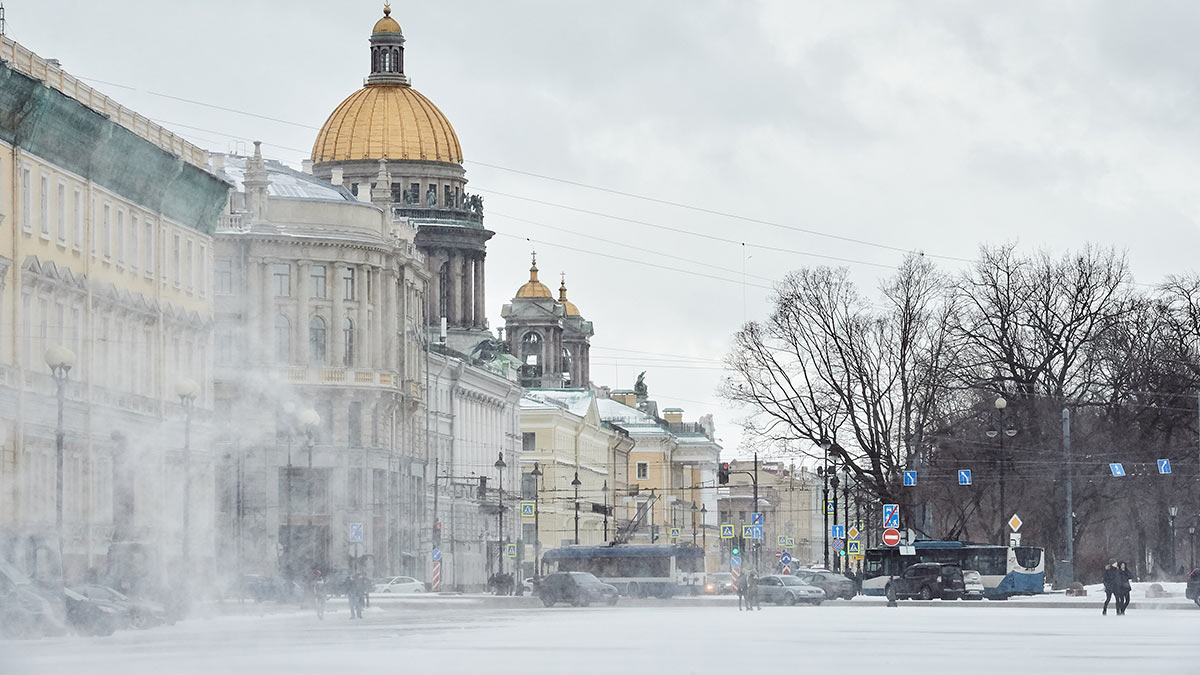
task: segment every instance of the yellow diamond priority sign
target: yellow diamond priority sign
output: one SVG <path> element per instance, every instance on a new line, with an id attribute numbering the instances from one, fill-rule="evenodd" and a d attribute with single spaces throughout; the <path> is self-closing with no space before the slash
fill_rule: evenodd
<path id="1" fill-rule="evenodd" d="M 856 526 L 852 525 L 847 530 L 848 539 L 855 540 L 859 539 L 859 530 Z"/>
<path id="2" fill-rule="evenodd" d="M 1024 522 L 1015 514 L 1009 519 L 1008 524 L 1014 533 L 1019 531 L 1020 528 Z"/>

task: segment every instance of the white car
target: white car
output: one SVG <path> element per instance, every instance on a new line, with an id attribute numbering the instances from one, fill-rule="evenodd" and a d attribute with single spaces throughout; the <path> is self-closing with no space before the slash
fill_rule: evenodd
<path id="1" fill-rule="evenodd" d="M 425 584 L 411 577 L 403 576 L 396 576 L 378 579 L 376 582 L 372 592 L 376 594 L 385 593 L 420 593 L 425 592 Z"/>
<path id="2" fill-rule="evenodd" d="M 974 570 L 963 570 L 964 588 L 963 599 L 975 600 L 984 598 L 984 588 L 980 573 Z"/>

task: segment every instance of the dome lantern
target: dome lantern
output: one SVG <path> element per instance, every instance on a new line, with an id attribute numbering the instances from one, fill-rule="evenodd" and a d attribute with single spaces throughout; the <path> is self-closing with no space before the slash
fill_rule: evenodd
<path id="1" fill-rule="evenodd" d="M 389 2 L 384 4 L 384 17 L 377 21 L 370 36 L 371 70 L 367 80 L 367 84 L 388 83 L 408 85 L 409 81 L 404 72 L 404 45 L 405 39 L 398 23 L 390 17 L 391 10 Z"/>
<path id="2" fill-rule="evenodd" d="M 517 298 L 542 298 L 553 299 L 550 289 L 538 280 L 538 269 L 536 265 L 536 253 L 532 253 L 532 261 L 529 281 L 520 287 L 516 295 Z"/>
<path id="3" fill-rule="evenodd" d="M 558 302 L 563 305 L 566 316 L 580 316 L 580 312 L 576 305 L 567 299 L 567 289 L 565 285 L 565 272 L 560 274 L 560 285 Z"/>

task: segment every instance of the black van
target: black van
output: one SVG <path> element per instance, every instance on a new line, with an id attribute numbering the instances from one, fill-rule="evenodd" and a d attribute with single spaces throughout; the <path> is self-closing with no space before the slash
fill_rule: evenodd
<path id="1" fill-rule="evenodd" d="M 895 591 L 896 598 L 910 598 L 928 600 L 936 598 L 946 600 L 960 599 L 964 595 L 965 585 L 961 568 L 957 565 L 937 563 L 918 563 L 908 567 L 900 577 L 892 579 L 887 585 Z"/>

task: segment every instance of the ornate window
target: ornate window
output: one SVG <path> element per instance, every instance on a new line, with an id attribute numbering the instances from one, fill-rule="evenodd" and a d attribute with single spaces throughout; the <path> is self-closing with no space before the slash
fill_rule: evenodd
<path id="1" fill-rule="evenodd" d="M 319 316 L 315 316 L 310 320 L 309 331 L 309 340 L 310 362 L 322 364 L 326 362 L 327 329 L 325 320 Z"/>
<path id="2" fill-rule="evenodd" d="M 274 334 L 275 342 L 275 358 L 277 363 L 288 363 L 290 360 L 290 323 L 286 316 L 278 315 L 275 321 Z"/>
<path id="3" fill-rule="evenodd" d="M 274 294 L 277 297 L 286 297 L 290 296 L 290 265 L 286 263 L 281 264 L 274 264 L 272 275 Z"/>
<path id="4" fill-rule="evenodd" d="M 351 319 L 347 318 L 343 320 L 343 328 L 344 352 L 343 365 L 346 367 L 352 367 L 354 363 L 354 355 L 355 345 L 354 338 L 355 334 L 354 329 L 354 324 Z"/>
<path id="5" fill-rule="evenodd" d="M 537 333 L 532 331 L 525 334 L 521 340 L 520 353 L 522 377 L 528 379 L 539 378 L 542 373 L 542 337 Z"/>
<path id="6" fill-rule="evenodd" d="M 326 298 L 326 267 L 323 265 L 313 265 L 310 269 L 310 277 L 311 297 L 322 299 Z"/>
<path id="7" fill-rule="evenodd" d="M 438 318 L 447 317 L 449 308 L 449 301 L 451 290 L 451 277 L 449 269 L 449 262 L 442 264 L 439 273 L 439 297 Z"/>

